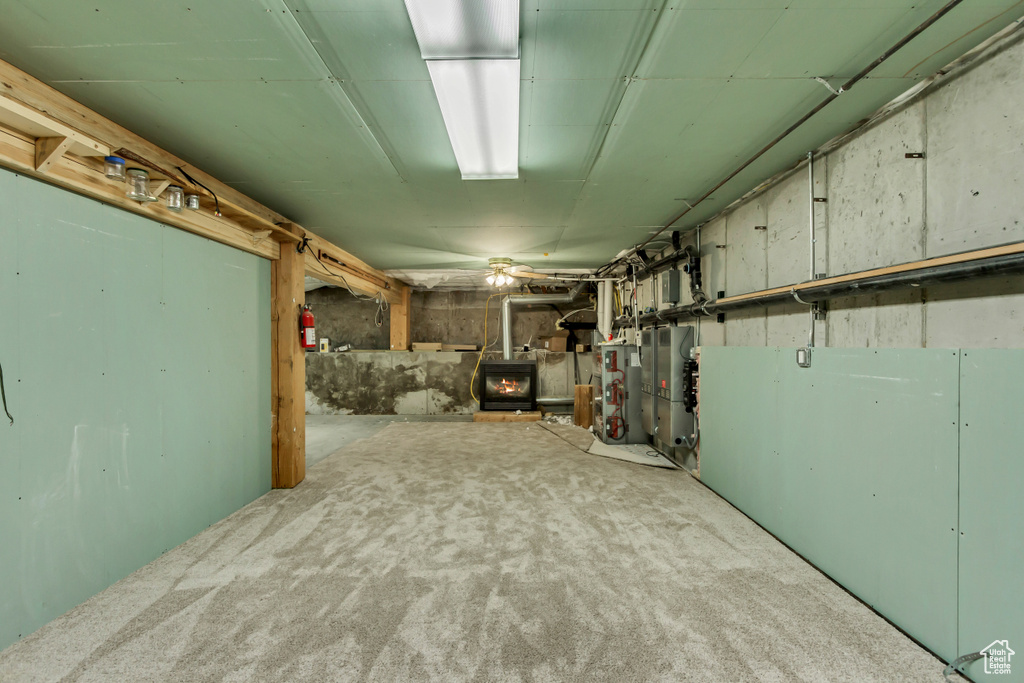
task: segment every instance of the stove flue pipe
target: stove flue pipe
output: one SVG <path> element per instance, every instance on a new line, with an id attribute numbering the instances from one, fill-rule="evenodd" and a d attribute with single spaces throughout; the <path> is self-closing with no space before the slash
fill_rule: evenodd
<path id="1" fill-rule="evenodd" d="M 512 340 L 512 306 L 543 304 L 555 305 L 560 304 L 571 304 L 575 302 L 586 285 L 586 281 L 581 281 L 566 294 L 562 295 L 543 294 L 537 295 L 509 294 L 502 300 L 501 317 L 503 359 L 508 360 L 513 359 Z"/>

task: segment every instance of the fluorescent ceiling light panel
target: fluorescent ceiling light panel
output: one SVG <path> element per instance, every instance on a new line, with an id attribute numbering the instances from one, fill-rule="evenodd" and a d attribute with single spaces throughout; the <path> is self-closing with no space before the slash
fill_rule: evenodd
<path id="1" fill-rule="evenodd" d="M 481 179 L 516 179 L 518 174 L 520 60 L 479 60 L 446 60 L 426 62 L 455 155 L 464 180 Z"/>
<path id="2" fill-rule="evenodd" d="M 502 59 L 515 59 L 519 57 L 519 0 L 404 0 L 424 59 L 468 59 L 479 58 Z"/>

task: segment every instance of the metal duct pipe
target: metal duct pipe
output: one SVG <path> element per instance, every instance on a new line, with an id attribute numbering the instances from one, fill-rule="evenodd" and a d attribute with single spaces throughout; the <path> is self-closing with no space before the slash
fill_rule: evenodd
<path id="1" fill-rule="evenodd" d="M 808 303 L 858 295 L 869 292 L 910 288 L 982 277 L 990 277 L 1024 272 L 1024 242 L 953 256 L 943 257 L 813 281 L 710 301 L 700 306 L 682 306 L 641 316 L 638 321 L 641 325 L 663 321 L 689 319 L 748 308 L 763 307 L 796 301 Z"/>
<path id="2" fill-rule="evenodd" d="M 538 397 L 535 402 L 540 406 L 547 406 L 570 405 L 575 403 L 575 397 Z"/>
<path id="3" fill-rule="evenodd" d="M 502 301 L 501 316 L 503 360 L 512 360 L 512 314 L 511 310 L 513 305 L 552 304 L 572 304 L 586 285 L 586 281 L 581 281 L 564 295 L 543 294 L 539 295 L 508 294 Z"/>

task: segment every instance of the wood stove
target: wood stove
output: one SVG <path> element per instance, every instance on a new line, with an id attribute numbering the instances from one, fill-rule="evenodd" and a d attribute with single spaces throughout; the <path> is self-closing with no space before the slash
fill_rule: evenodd
<path id="1" fill-rule="evenodd" d="M 480 410 L 518 410 L 531 411 L 536 410 L 537 376 L 537 366 L 535 360 L 495 360 L 481 362 L 479 371 L 477 392 L 479 397 Z"/>

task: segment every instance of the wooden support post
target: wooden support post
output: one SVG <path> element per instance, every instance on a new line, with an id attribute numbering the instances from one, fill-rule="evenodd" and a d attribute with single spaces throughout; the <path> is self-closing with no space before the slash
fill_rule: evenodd
<path id="1" fill-rule="evenodd" d="M 399 302 L 390 303 L 390 346 L 393 351 L 410 350 L 411 325 L 410 311 L 411 293 L 411 288 L 405 285 L 401 291 L 401 297 Z"/>
<path id="2" fill-rule="evenodd" d="M 292 488 L 301 482 L 305 475 L 305 352 L 300 345 L 299 319 L 304 301 L 305 258 L 292 244 L 283 243 L 280 259 L 272 262 L 272 404 L 273 416 L 272 439 L 272 487 L 277 488 Z"/>
<path id="3" fill-rule="evenodd" d="M 593 426 L 594 418 L 594 385 L 575 385 L 574 404 L 574 425 L 588 429 Z"/>

